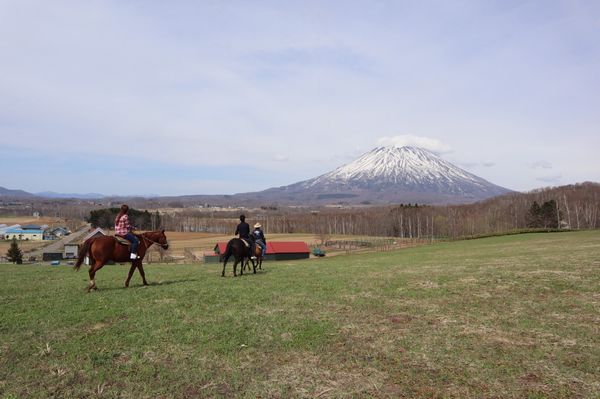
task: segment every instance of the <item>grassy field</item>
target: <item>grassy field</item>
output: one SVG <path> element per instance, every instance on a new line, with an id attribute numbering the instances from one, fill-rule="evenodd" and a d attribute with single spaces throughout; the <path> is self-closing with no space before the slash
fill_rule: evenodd
<path id="1" fill-rule="evenodd" d="M 0 398 L 94 397 L 107 398 L 286 397 L 396 397 L 599 398 L 600 386 L 600 232 L 590 232 L 518 235 L 439 244 L 396 251 L 289 262 L 265 263 L 262 273 L 237 277 L 220 278 L 220 265 L 149 265 L 145 272 L 152 286 L 142 287 L 136 274 L 129 289 L 123 289 L 127 266 L 107 266 L 96 275 L 99 291 L 84 295 L 87 271 L 74 272 L 66 267 L 0 265 Z"/>

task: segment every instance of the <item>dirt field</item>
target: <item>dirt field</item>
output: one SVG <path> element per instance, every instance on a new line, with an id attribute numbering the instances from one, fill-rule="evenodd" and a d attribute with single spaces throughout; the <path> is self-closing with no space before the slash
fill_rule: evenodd
<path id="1" fill-rule="evenodd" d="M 219 242 L 227 242 L 234 236 L 230 235 L 224 235 L 205 233 L 196 233 L 166 232 L 170 244 L 169 255 L 176 258 L 185 256 L 186 249 L 200 259 L 202 258 L 205 252 L 212 252 L 215 246 Z M 311 234 L 267 234 L 267 240 L 272 242 L 285 241 L 302 241 L 307 243 L 309 247 L 320 246 L 321 242 L 318 236 Z M 334 235 L 327 239 L 334 241 L 354 241 L 358 240 L 373 241 L 387 239 L 378 237 L 361 237 Z M 323 247 L 328 256 L 333 256 L 347 253 L 350 249 L 332 248 Z M 394 239 L 394 246 L 398 248 L 403 247 L 414 246 L 407 240 Z M 353 248 L 352 253 L 358 252 L 373 251 L 373 248 L 364 250 Z"/>
<path id="2" fill-rule="evenodd" d="M 41 217 L 37 218 L 32 216 L 17 217 L 7 216 L 0 216 L 0 224 L 12 225 L 17 224 L 25 225 L 28 224 L 34 224 L 41 225 L 45 224 L 50 225 L 58 223 L 59 224 L 64 222 L 64 220 L 60 218 L 52 217 Z"/>

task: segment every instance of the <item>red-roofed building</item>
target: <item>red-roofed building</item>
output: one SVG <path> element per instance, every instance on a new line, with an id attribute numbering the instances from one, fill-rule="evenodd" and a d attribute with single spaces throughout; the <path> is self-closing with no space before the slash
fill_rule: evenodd
<path id="1" fill-rule="evenodd" d="M 310 249 L 306 243 L 304 242 L 274 241 L 276 242 L 267 242 L 267 248 L 265 260 L 286 260 L 305 259 L 310 257 Z M 214 262 L 216 258 L 220 261 L 222 260 L 221 255 L 225 253 L 227 244 L 226 242 L 218 242 L 214 248 L 214 255 L 205 254 L 204 258 L 206 262 Z"/>

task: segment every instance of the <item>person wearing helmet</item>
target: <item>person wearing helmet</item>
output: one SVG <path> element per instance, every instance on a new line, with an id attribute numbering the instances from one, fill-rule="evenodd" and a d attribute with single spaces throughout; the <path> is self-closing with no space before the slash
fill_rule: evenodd
<path id="1" fill-rule="evenodd" d="M 260 227 L 262 227 L 260 223 L 256 223 L 254 226 L 254 229 L 252 233 L 252 236 L 254 240 L 255 244 L 260 246 L 262 251 L 262 255 L 261 255 L 264 259 L 266 252 L 266 240 L 263 232 Z M 253 254 L 252 259 L 256 259 L 256 258 Z"/>

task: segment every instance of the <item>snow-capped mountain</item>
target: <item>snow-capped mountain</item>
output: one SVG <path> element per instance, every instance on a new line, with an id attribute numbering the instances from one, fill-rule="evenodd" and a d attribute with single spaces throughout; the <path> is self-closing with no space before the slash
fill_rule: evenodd
<path id="1" fill-rule="evenodd" d="M 321 202 L 380 203 L 412 203 L 429 204 L 473 202 L 510 192 L 510 190 L 493 184 L 458 167 L 442 159 L 433 153 L 421 148 L 405 146 L 407 147 L 378 147 L 355 160 L 332 171 L 312 179 L 296 183 L 288 186 L 270 189 L 259 193 L 268 196 L 274 196 L 281 200 L 315 202 Z"/>

